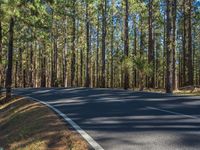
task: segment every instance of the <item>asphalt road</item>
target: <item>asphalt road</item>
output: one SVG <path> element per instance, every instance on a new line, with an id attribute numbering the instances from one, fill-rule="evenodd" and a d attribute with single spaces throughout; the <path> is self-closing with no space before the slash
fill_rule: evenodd
<path id="1" fill-rule="evenodd" d="M 85 131 L 99 144 L 106 150 L 200 150 L 200 97 L 189 97 L 173 96 L 162 94 L 135 92 L 121 90 L 101 89 L 74 88 L 72 89 L 56 88 L 44 89 L 14 89 L 15 94 L 31 96 L 32 97 L 43 101 L 55 107 L 74 121 Z"/>

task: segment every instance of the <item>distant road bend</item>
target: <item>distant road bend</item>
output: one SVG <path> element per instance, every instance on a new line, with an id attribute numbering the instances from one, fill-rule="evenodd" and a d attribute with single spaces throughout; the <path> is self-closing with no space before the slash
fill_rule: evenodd
<path id="1" fill-rule="evenodd" d="M 64 114 L 65 114 L 98 143 L 104 150 L 182 150 L 200 150 L 200 97 L 168 96 L 170 95 L 151 93 L 126 91 L 122 90 L 102 89 L 76 88 L 30 88 L 26 89 L 14 89 L 14 94 L 25 95 L 42 101 L 52 106 Z"/>

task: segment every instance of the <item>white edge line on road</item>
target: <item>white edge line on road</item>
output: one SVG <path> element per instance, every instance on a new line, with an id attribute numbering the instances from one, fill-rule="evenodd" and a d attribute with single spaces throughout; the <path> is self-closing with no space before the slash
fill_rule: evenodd
<path id="1" fill-rule="evenodd" d="M 189 118 L 196 119 L 200 119 L 197 117 L 193 116 L 180 113 L 166 110 L 157 108 L 155 107 L 147 107 L 145 108 L 152 109 L 160 111 L 165 112 L 172 114 L 184 116 Z"/>
<path id="2" fill-rule="evenodd" d="M 72 120 L 60 111 L 54 107 L 45 102 L 39 100 L 31 97 L 30 96 L 26 96 L 25 98 L 34 100 L 35 101 L 39 102 L 45 105 L 50 108 L 58 114 L 67 122 L 83 137 L 95 150 L 104 150 L 93 138 L 82 129 L 81 129 L 79 125 L 78 125 Z"/>

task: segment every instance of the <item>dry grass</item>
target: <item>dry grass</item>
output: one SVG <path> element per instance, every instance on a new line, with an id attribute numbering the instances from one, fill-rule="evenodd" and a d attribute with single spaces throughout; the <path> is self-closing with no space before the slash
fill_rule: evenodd
<path id="1" fill-rule="evenodd" d="M 177 95 L 181 95 L 196 96 L 200 96 L 200 87 L 196 86 L 186 86 L 188 87 L 183 87 L 178 89 L 178 90 L 173 91 L 174 94 Z M 165 93 L 165 89 L 147 89 L 147 88 L 143 90 L 146 92 L 152 92 L 161 93 Z"/>
<path id="2" fill-rule="evenodd" d="M 48 108 L 38 103 L 18 97 L 11 100 L 6 104 L 0 106 L 0 147 L 3 147 L 4 149 L 17 150 L 43 150 L 47 149 L 58 150 L 84 150 L 88 149 L 87 143 L 77 134 L 67 129 L 66 124 L 53 112 Z"/>
<path id="3" fill-rule="evenodd" d="M 187 95 L 190 96 L 188 95 L 193 96 L 199 96 L 200 94 L 200 87 L 198 86 L 185 86 L 187 87 L 182 87 L 175 91 L 174 92 L 175 95 Z"/>

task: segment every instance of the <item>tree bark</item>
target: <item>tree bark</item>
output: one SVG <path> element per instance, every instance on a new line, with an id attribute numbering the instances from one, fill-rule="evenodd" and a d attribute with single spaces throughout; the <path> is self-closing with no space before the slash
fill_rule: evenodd
<path id="1" fill-rule="evenodd" d="M 187 0 L 188 13 L 186 14 L 188 14 L 187 18 L 188 22 L 187 20 L 188 28 L 187 27 L 188 32 L 188 49 L 187 47 L 188 55 L 188 64 L 187 62 L 188 68 L 188 85 L 192 85 L 191 86 L 194 84 L 193 77 L 194 79 L 193 74 L 194 76 L 193 69 L 194 71 L 193 64 L 193 54 L 192 39 L 192 16 L 191 18 L 192 14 L 192 0 Z"/>
<path id="2" fill-rule="evenodd" d="M 87 40 L 86 44 L 87 42 L 86 55 L 86 66 L 85 79 L 86 77 L 85 82 L 85 87 L 89 87 L 90 83 L 89 70 L 89 59 L 90 45 L 90 28 L 88 14 L 89 16 L 88 11 L 88 4 L 86 1 L 86 42 Z"/>
<path id="3" fill-rule="evenodd" d="M 152 70 L 153 74 L 149 76 L 148 83 L 148 87 L 150 88 L 154 88 L 154 47 L 153 32 L 153 11 L 152 7 L 153 3 L 153 0 L 149 0 L 148 13 L 149 17 L 148 15 L 148 29 L 149 33 L 148 40 L 148 60 L 149 64 L 153 65 L 152 66 Z"/>
<path id="4" fill-rule="evenodd" d="M 23 71 L 22 68 L 23 70 L 22 65 L 22 60 L 23 62 L 22 57 L 22 48 L 19 48 L 19 72 L 18 70 L 19 76 L 19 86 L 22 87 Z"/>
<path id="5" fill-rule="evenodd" d="M 51 62 L 51 87 L 56 87 L 57 85 L 57 56 L 58 58 L 57 53 L 57 33 L 53 33 L 57 31 L 53 31 L 54 24 L 56 27 L 54 19 L 54 15 L 52 12 L 52 23 L 53 21 L 52 26 L 52 31 L 51 35 L 52 41 L 52 47 Z M 54 29 L 57 30 L 57 29 L 58 28 Z"/>
<path id="6" fill-rule="evenodd" d="M 99 8 L 98 10 L 98 14 L 97 18 L 98 16 L 97 20 L 98 18 L 97 32 L 97 41 L 96 46 L 97 44 L 96 50 L 97 48 L 96 57 L 96 76 L 94 77 L 96 77 L 95 81 L 96 79 L 95 84 L 96 82 L 96 87 L 99 87 L 99 33 L 100 23 L 99 25 L 100 20 L 99 13 Z"/>
<path id="7" fill-rule="evenodd" d="M 40 59 L 41 63 L 41 85 L 39 86 L 43 87 L 46 87 L 46 71 L 45 66 L 46 68 L 46 62 L 45 49 L 46 48 L 44 44 L 44 49 L 42 50 L 41 57 L 41 61 Z"/>
<path id="8" fill-rule="evenodd" d="M 16 60 L 15 65 L 15 88 L 19 87 L 18 86 L 18 60 Z"/>
<path id="9" fill-rule="evenodd" d="M 167 57 L 166 56 L 166 14 L 164 11 L 164 30 L 163 28 L 164 32 L 163 35 L 164 33 L 163 38 L 163 58 Z M 164 89 L 166 87 L 165 82 L 166 84 L 166 77 L 165 73 L 166 71 L 165 67 L 166 61 L 163 61 L 163 78 L 162 76 L 163 83 L 163 87 Z"/>
<path id="10" fill-rule="evenodd" d="M 72 10 L 73 8 L 72 13 L 73 13 L 72 20 L 73 27 L 72 28 L 72 45 L 71 50 L 72 48 L 71 64 L 71 87 L 75 86 L 74 85 L 75 73 L 75 64 L 76 58 L 75 51 L 75 47 L 76 31 L 76 17 L 75 19 L 76 15 L 75 17 L 76 13 L 76 7 L 75 9 L 76 1 L 76 0 L 73 0 L 73 4 L 72 8 L 73 6 Z"/>
<path id="11" fill-rule="evenodd" d="M 2 95 L 3 81 L 2 83 L 3 79 L 3 71 L 2 58 L 3 57 L 2 54 L 3 56 L 2 51 L 2 35 L 3 37 L 2 32 L 2 24 L 0 20 L 0 97 Z"/>
<path id="12" fill-rule="evenodd" d="M 140 16 L 140 56 L 142 56 L 144 52 L 144 33 L 143 29 L 144 27 L 143 22 L 143 18 L 141 14 Z"/>
<path id="13" fill-rule="evenodd" d="M 114 56 L 114 18 L 113 14 L 114 4 L 114 0 L 112 0 L 111 16 L 112 17 L 111 26 L 111 45 L 110 50 L 111 48 L 110 53 L 111 51 L 111 56 L 109 57 L 111 57 L 110 72 L 110 87 L 113 88 L 113 83 L 114 85 L 113 79 L 114 81 L 113 77 L 114 79 L 114 75 L 113 62 L 114 64 L 113 60 L 114 62 L 113 56 L 114 58 L 113 54 Z"/>
<path id="14" fill-rule="evenodd" d="M 6 81 L 5 85 L 6 89 L 6 99 L 12 98 L 11 97 L 11 93 L 12 79 L 12 73 L 13 57 L 13 44 L 14 28 L 14 17 L 11 17 L 9 23 L 9 32 L 8 47 L 8 64 L 6 74 Z"/>
<path id="15" fill-rule="evenodd" d="M 135 21 L 136 17 L 134 17 L 134 45 L 133 52 L 133 56 L 136 56 L 137 54 L 137 32 L 136 19 Z M 137 87 L 137 71 L 136 68 L 135 70 L 133 66 L 133 85 L 132 85 L 134 90 L 135 87 Z"/>
<path id="16" fill-rule="evenodd" d="M 33 46 L 31 41 L 30 50 L 30 64 L 29 77 L 29 86 L 32 87 L 33 87 Z"/>
<path id="17" fill-rule="evenodd" d="M 58 56 L 58 52 L 57 41 L 57 37 L 56 36 L 58 35 L 54 35 L 54 42 L 53 57 L 53 87 L 57 87 L 58 86 L 57 75 L 57 70 Z"/>
<path id="18" fill-rule="evenodd" d="M 66 76 L 67 72 L 67 60 L 66 56 L 67 58 L 66 52 L 67 54 L 67 40 L 65 36 L 64 42 L 63 55 L 63 71 L 62 75 L 63 85 L 65 87 L 67 87 L 67 74 Z"/>
<path id="19" fill-rule="evenodd" d="M 181 85 L 185 86 L 187 85 L 186 80 L 186 65 L 187 61 L 186 52 L 186 37 L 187 39 L 186 34 L 187 36 L 186 27 L 186 19 L 187 21 L 186 12 L 186 0 L 183 0 L 183 38 L 182 36 L 183 40 L 182 42 L 183 52 L 183 64 L 182 68 L 183 66 L 182 72 L 183 70 L 182 74 L 183 73 L 182 78 L 183 80 L 183 84 Z"/>
<path id="20" fill-rule="evenodd" d="M 173 19 L 172 14 L 172 9 L 173 3 L 172 5 L 172 0 L 166 0 L 167 8 L 166 12 L 167 16 L 167 27 L 166 44 L 166 60 L 167 58 L 166 63 L 167 61 L 166 68 L 166 93 L 173 93 L 173 48 L 172 50 L 173 41 L 172 36 L 173 38 L 173 33 L 172 28 L 173 24 L 172 17 Z"/>
<path id="21" fill-rule="evenodd" d="M 176 13 L 177 9 L 177 0 L 173 0 L 172 14 L 173 16 L 173 90 L 177 90 L 178 86 L 177 88 L 177 77 L 176 62 L 176 18 L 177 14 L 176 16 L 177 11 Z"/>
<path id="22" fill-rule="evenodd" d="M 106 18 L 107 4 L 107 0 L 102 0 L 102 61 L 101 76 L 101 87 L 104 88 L 105 88 L 105 52 L 106 46 L 105 48 L 106 44 L 106 40 L 105 42 L 106 38 Z"/>
<path id="23" fill-rule="evenodd" d="M 81 49 L 80 52 L 80 84 L 82 88 L 83 85 L 83 49 Z"/>
<path id="24" fill-rule="evenodd" d="M 124 51 L 125 59 L 128 58 L 129 48 L 129 35 L 128 35 L 129 33 L 128 24 L 129 8 L 128 0 L 124 0 L 125 6 L 125 10 L 124 25 Z M 126 91 L 129 87 L 129 76 L 128 69 L 125 65 L 124 71 L 125 69 L 124 74 L 124 88 Z"/>

